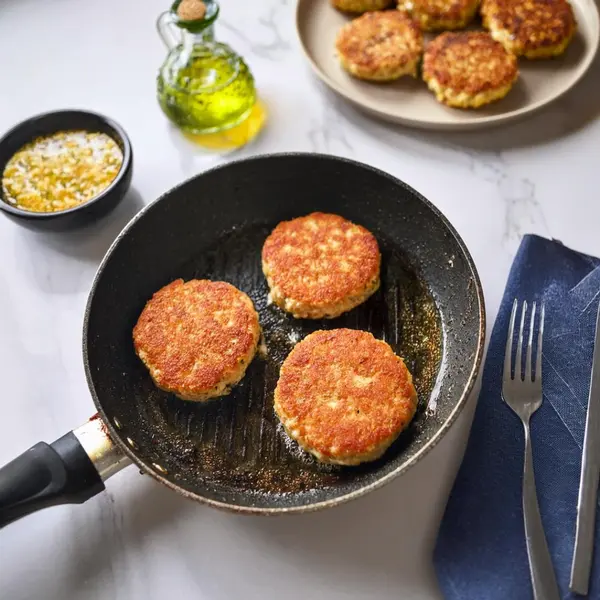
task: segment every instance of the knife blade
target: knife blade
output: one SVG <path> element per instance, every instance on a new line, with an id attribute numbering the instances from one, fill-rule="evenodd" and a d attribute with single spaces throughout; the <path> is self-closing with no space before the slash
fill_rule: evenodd
<path id="1" fill-rule="evenodd" d="M 578 496 L 576 533 L 571 573 L 570 590 L 578 594 L 587 595 L 589 587 L 589 581 L 593 558 L 598 487 L 600 478 L 600 303 L 599 305 L 596 326 L 591 378 L 585 429 L 579 492 Z"/>

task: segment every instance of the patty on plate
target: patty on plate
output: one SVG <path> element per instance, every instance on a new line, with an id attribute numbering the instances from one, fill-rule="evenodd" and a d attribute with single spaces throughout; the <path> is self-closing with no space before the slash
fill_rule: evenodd
<path id="1" fill-rule="evenodd" d="M 380 458 L 413 418 L 417 405 L 417 395 L 409 370 L 387 343 L 376 339 L 368 332 L 348 329 L 314 332 L 296 345 L 282 365 L 274 399 L 275 411 L 289 436 L 321 462 L 344 465 L 355 465 Z"/>
<path id="2" fill-rule="evenodd" d="M 477 108 L 498 100 L 506 96 L 518 78 L 517 58 L 491 37 L 488 32 L 444 32 L 427 45 L 424 55 L 423 66 L 423 79 L 435 94 L 438 101 L 452 107 L 463 108 Z"/>
<path id="3" fill-rule="evenodd" d="M 377 241 L 368 230 L 337 215 L 316 212 L 309 215 L 280 223 L 267 238 L 262 248 L 262 267 L 270 289 L 270 297 L 274 303 L 297 318 L 333 318 L 352 309 L 362 303 L 378 289 L 380 284 L 380 253 Z"/>
<path id="4" fill-rule="evenodd" d="M 484 0 L 481 9 L 484 25 L 490 32 L 493 38 L 502 44 L 509 51 L 518 56 L 534 59 L 553 57 L 564 53 L 576 30 L 576 23 L 572 7 L 567 0 L 525 0 L 518 2 L 514 0 Z"/>
<path id="5" fill-rule="evenodd" d="M 331 4 L 337 9 L 344 12 L 353 13 L 363 13 L 369 11 L 376 11 L 388 8 L 393 4 L 394 0 L 331 0 Z"/>
<path id="6" fill-rule="evenodd" d="M 342 67 L 351 75 L 360 79 L 374 81 L 391 81 L 406 75 L 417 77 L 419 64 L 423 51 L 423 36 L 418 26 L 410 16 L 398 10 L 389 10 L 380 12 L 368 12 L 344 25 L 339 32 L 336 39 L 336 51 Z"/>
<path id="7" fill-rule="evenodd" d="M 148 369 L 154 382 L 160 389 L 173 393 L 183 400 L 204 401 L 227 394 L 233 386 L 241 380 L 257 349 L 261 332 L 258 316 L 250 299 L 247 295 L 228 283 L 205 280 L 192 280 L 184 283 L 181 278 L 160 289 L 146 304 L 133 330 L 134 349 Z"/>
<path id="8" fill-rule="evenodd" d="M 479 7 L 480 0 L 400 0 L 398 7 L 399 10 L 408 12 L 423 31 L 439 31 L 461 29 L 465 28 L 473 19 Z"/>

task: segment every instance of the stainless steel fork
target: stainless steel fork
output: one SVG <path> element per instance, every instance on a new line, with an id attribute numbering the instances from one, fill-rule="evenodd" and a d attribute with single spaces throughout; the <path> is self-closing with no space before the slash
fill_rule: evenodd
<path id="1" fill-rule="evenodd" d="M 509 325 L 505 354 L 502 393 L 503 400 L 520 418 L 524 426 L 525 440 L 525 450 L 522 500 L 526 541 L 532 585 L 535 600 L 560 600 L 560 595 L 541 519 L 535 483 L 530 432 L 530 419 L 533 414 L 542 404 L 542 346 L 545 310 L 542 303 L 540 314 L 535 369 L 532 373 L 532 352 L 536 312 L 536 302 L 532 306 L 526 354 L 524 375 L 522 371 L 522 360 L 523 340 L 527 303 L 523 301 L 514 367 L 512 363 L 514 328 L 518 305 L 515 298 Z"/>

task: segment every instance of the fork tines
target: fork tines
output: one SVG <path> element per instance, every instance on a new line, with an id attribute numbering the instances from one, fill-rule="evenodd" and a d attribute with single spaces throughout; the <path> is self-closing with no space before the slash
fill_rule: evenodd
<path id="1" fill-rule="evenodd" d="M 503 381 L 514 380 L 537 382 L 541 385 L 542 367 L 542 347 L 545 312 L 544 304 L 542 302 L 539 320 L 537 341 L 535 371 L 532 371 L 533 340 L 535 325 L 537 304 L 534 300 L 532 305 L 526 354 L 525 369 L 523 374 L 522 369 L 523 336 L 528 305 L 525 300 L 522 305 L 515 362 L 512 362 L 512 351 L 515 321 L 518 307 L 518 300 L 515 299 L 513 305 L 509 326 L 505 353 Z"/>

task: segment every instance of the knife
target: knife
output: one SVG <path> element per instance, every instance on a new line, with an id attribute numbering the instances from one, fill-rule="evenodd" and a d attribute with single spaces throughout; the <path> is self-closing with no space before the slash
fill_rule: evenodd
<path id="1" fill-rule="evenodd" d="M 600 303 L 599 305 L 596 326 L 591 378 L 587 412 L 577 510 L 577 519 L 575 543 L 571 573 L 570 590 L 578 594 L 587 595 L 589 586 L 590 571 L 592 566 L 598 489 L 600 474 Z"/>

